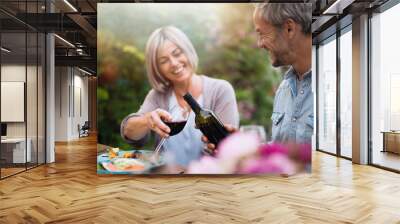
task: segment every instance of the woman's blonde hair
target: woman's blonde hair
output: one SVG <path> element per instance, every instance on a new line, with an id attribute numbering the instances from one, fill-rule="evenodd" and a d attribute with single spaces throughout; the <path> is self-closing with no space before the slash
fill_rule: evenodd
<path id="1" fill-rule="evenodd" d="M 156 29 L 150 36 L 147 42 L 146 47 L 145 54 L 147 75 L 150 83 L 153 89 L 160 92 L 165 93 L 170 87 L 170 83 L 161 73 L 159 69 L 157 58 L 158 51 L 161 46 L 167 41 L 174 43 L 178 47 L 179 47 L 186 56 L 193 70 L 196 71 L 198 63 L 198 57 L 196 52 L 191 42 L 187 36 L 179 29 L 173 26 L 167 26 Z"/>

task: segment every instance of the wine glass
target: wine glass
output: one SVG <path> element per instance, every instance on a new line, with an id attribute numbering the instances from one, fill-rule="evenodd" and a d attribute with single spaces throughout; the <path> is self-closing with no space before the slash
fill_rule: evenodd
<path id="1" fill-rule="evenodd" d="M 181 132 L 184 128 L 187 122 L 188 114 L 188 113 L 184 112 L 186 113 L 178 113 L 172 114 L 172 120 L 170 121 L 163 121 L 170 129 L 170 131 L 169 136 L 173 136 Z M 166 140 L 166 139 L 167 138 L 163 137 L 158 144 L 153 154 L 152 159 L 153 162 L 157 161 L 159 154 L 159 152 L 161 148 Z"/>
<path id="2" fill-rule="evenodd" d="M 267 141 L 267 136 L 264 127 L 260 125 L 242 125 L 239 130 L 244 133 L 253 133 L 257 135 L 261 142 L 262 143 L 266 143 Z"/>

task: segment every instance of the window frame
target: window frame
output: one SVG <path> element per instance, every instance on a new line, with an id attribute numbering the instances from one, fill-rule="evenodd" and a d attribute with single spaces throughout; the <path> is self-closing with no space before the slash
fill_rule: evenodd
<path id="1" fill-rule="evenodd" d="M 341 150 L 341 130 L 340 107 L 341 100 L 340 93 L 341 70 L 340 63 L 340 37 L 348 32 L 352 32 L 352 27 L 351 16 L 346 16 L 341 20 L 337 21 L 337 23 L 331 26 L 336 26 L 336 32 L 332 33 L 328 35 L 322 39 L 318 40 L 316 44 L 316 86 L 316 127 L 316 151 L 322 152 L 331 155 L 348 160 L 352 161 L 352 158 L 342 155 Z M 326 44 L 332 41 L 336 41 L 336 96 L 336 153 L 328 152 L 329 151 L 320 148 L 319 137 L 319 129 L 320 131 L 319 122 L 319 116 L 318 116 L 320 108 L 319 101 L 319 81 L 319 53 L 318 49 L 322 43 Z M 341 23 L 342 27 L 338 27 L 338 23 Z"/>

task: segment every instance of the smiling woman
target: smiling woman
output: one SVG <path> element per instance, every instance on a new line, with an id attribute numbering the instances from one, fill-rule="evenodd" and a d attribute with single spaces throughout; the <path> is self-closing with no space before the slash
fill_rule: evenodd
<path id="1" fill-rule="evenodd" d="M 200 159 L 203 152 L 204 144 L 201 140 L 201 132 L 195 128 L 194 114 L 183 98 L 186 93 L 190 93 L 203 107 L 214 111 L 223 123 L 238 126 L 239 122 L 239 115 L 234 91 L 231 85 L 227 81 L 196 74 L 198 59 L 197 53 L 188 37 L 178 28 L 171 26 L 157 28 L 150 36 L 147 42 L 145 55 L 147 76 L 153 89 L 148 94 L 138 112 L 129 115 L 121 122 L 121 135 L 127 142 L 136 146 L 144 144 L 148 135 L 152 131 L 162 138 L 163 149 L 165 161 L 168 165 L 177 165 L 185 168 L 190 162 Z M 170 121 L 186 121 L 186 125 L 180 133 L 172 136 L 173 130 L 166 124 Z"/>

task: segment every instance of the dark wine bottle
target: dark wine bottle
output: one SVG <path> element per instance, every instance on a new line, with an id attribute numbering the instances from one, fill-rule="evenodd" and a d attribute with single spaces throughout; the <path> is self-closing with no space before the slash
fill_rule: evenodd
<path id="1" fill-rule="evenodd" d="M 207 137 L 209 141 L 217 146 L 222 139 L 223 139 L 230 134 L 226 129 L 223 124 L 214 113 L 210 110 L 204 109 L 200 107 L 200 106 L 192 96 L 189 92 L 183 96 L 183 97 L 186 102 L 190 105 L 195 114 L 195 123 L 197 128 L 201 130 L 202 133 Z"/>

